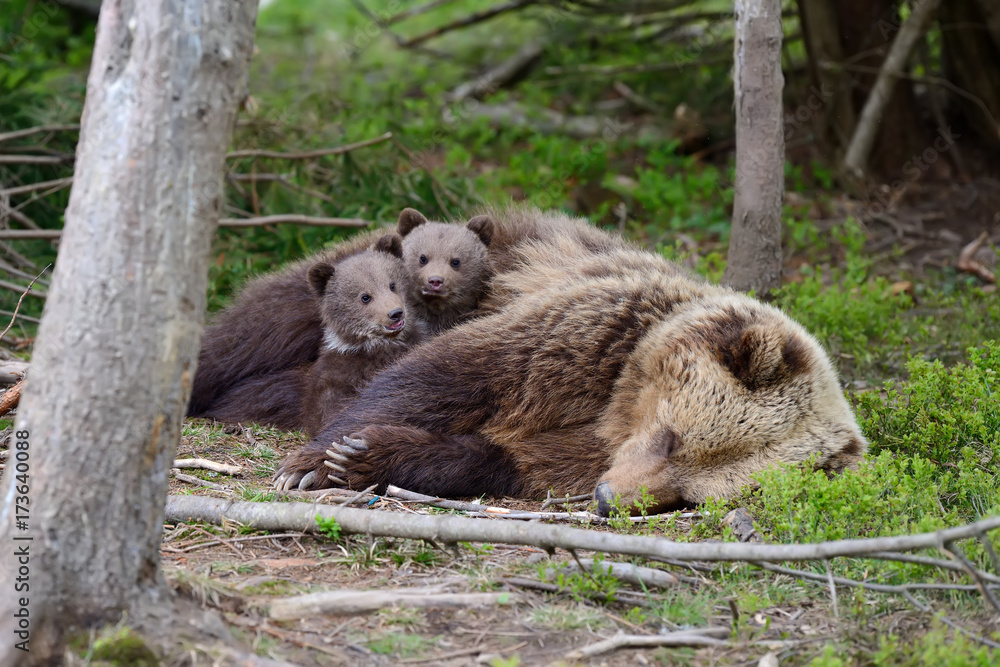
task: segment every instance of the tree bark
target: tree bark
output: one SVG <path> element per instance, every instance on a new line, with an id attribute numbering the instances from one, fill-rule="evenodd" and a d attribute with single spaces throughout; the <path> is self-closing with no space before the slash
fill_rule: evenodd
<path id="1" fill-rule="evenodd" d="M 0 543 L 5 552 L 0 579 L 0 665 L 56 661 L 66 630 L 117 621 L 123 613 L 164 601 L 159 556 L 168 475 L 189 393 L 204 315 L 208 254 L 222 203 L 221 175 L 238 103 L 245 91 L 257 3 L 253 0 L 107 0 L 101 10 L 63 239 L 15 428 L 0 507 Z M 30 654 L 17 649 L 18 630 L 27 625 Z M 23 559 L 10 558 L 18 548 Z"/>
<path id="2" fill-rule="evenodd" d="M 735 63 L 734 75 L 736 118 L 736 177 L 732 232 L 723 282 L 738 290 L 755 290 L 765 293 L 780 286 L 782 265 L 781 250 L 781 219 L 784 179 L 784 140 L 782 120 L 782 98 L 783 78 L 780 61 L 782 34 L 780 0 L 736 0 Z"/>

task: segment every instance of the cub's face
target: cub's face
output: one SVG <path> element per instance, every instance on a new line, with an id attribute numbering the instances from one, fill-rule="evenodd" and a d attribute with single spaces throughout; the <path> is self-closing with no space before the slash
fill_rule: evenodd
<path id="1" fill-rule="evenodd" d="M 401 214 L 398 228 L 403 237 L 403 257 L 411 294 L 415 302 L 420 303 L 431 312 L 473 308 L 488 278 L 487 248 L 492 234 L 492 222 L 484 216 L 474 218 L 465 226 L 429 221 L 413 209 L 407 209 Z"/>
<path id="2" fill-rule="evenodd" d="M 633 353 L 633 361 L 618 384 L 622 390 L 602 424 L 602 435 L 621 445 L 608 472 L 601 477 L 595 494 L 602 514 L 609 512 L 616 494 L 631 506 L 644 485 L 660 510 L 695 505 L 710 496 L 724 498 L 736 495 L 754 474 L 776 463 L 798 464 L 815 455 L 817 468 L 836 473 L 857 466 L 867 446 L 828 359 L 819 344 L 800 327 L 778 311 L 741 295 L 707 306 L 689 305 L 649 334 Z"/>
<path id="3" fill-rule="evenodd" d="M 402 260 L 395 252 L 401 253 L 401 243 L 397 235 L 382 237 L 389 240 L 380 240 L 375 249 L 356 254 L 332 266 L 328 264 L 318 264 L 309 270 L 309 280 L 321 298 L 321 313 L 327 332 L 327 346 L 344 352 L 375 343 L 405 338 L 413 328 L 408 319 L 405 296 L 406 279 Z"/>

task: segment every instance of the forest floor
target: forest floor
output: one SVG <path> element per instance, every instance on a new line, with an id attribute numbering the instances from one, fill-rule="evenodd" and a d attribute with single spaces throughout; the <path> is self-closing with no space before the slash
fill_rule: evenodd
<path id="1" fill-rule="evenodd" d="M 743 564 L 690 563 L 686 567 L 631 560 L 679 574 L 684 581 L 667 590 L 588 580 L 579 574 L 558 579 L 545 571 L 573 564 L 573 558 L 561 550 L 551 557 L 542 549 L 513 545 L 461 545 L 457 552 L 422 542 L 354 536 L 334 540 L 318 534 L 282 533 L 275 535 L 204 524 L 167 525 L 161 555 L 166 576 L 173 587 L 222 612 L 234 633 L 259 654 L 301 665 L 610 665 L 690 665 L 859 664 L 857 659 L 895 651 L 920 664 L 944 637 L 944 627 L 931 615 L 914 610 L 902 597 L 855 594 L 841 588 L 839 610 L 826 584 L 803 582 Z M 225 488 L 210 490 L 173 479 L 170 492 L 213 496 L 236 500 L 281 500 L 340 505 L 350 497 L 278 498 L 269 488 L 270 473 L 283 456 L 302 444 L 303 436 L 250 426 L 231 426 L 190 419 L 177 454 L 240 466 L 244 472 L 235 477 L 204 471 L 182 471 Z M 438 593 L 510 592 L 504 604 L 468 609 L 420 609 L 390 608 L 367 614 L 310 617 L 290 622 L 268 619 L 267 605 L 274 598 L 337 590 L 389 590 L 423 588 Z M 620 633 L 646 636 L 707 626 L 720 629 L 718 647 L 623 648 L 585 659 L 574 659 L 569 653 Z M 970 631 L 988 636 L 999 629 L 1000 618 L 967 599 L 955 599 L 947 613 Z M 640 525 L 634 532 L 683 541 L 700 540 L 697 515 L 651 529 Z M 370 494 L 354 504 L 369 511 L 437 514 L 448 511 L 391 498 L 371 499 Z M 539 512 L 543 503 L 483 498 L 484 504 Z M 559 585 L 557 593 L 525 587 L 523 580 Z M 616 601 L 597 601 L 591 595 L 610 592 Z M 612 530 L 606 526 L 579 525 L 589 530 Z M 584 510 L 590 503 L 579 502 L 572 508 Z"/>

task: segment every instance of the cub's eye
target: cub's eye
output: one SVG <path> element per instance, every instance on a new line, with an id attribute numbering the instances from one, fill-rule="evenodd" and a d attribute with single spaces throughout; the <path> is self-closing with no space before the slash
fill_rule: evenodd
<path id="1" fill-rule="evenodd" d="M 427 264 L 428 260 L 426 256 L 425 255 L 421 255 L 419 259 L 420 264 L 423 265 Z"/>
<path id="2" fill-rule="evenodd" d="M 451 260 L 451 266 L 457 269 L 460 265 L 461 264 L 460 259 L 456 258 Z"/>
<path id="3" fill-rule="evenodd" d="M 362 296 L 361 294 L 361 300 L 362 302 L 367 304 L 371 301 L 371 297 L 367 294 L 363 294 Z"/>
<path id="4" fill-rule="evenodd" d="M 390 291 L 395 292 L 396 288 L 396 284 L 393 282 L 389 285 Z"/>

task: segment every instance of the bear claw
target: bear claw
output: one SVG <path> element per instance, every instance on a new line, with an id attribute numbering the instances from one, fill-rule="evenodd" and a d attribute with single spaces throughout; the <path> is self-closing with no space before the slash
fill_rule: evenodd
<path id="1" fill-rule="evenodd" d="M 337 471 L 342 473 L 346 473 L 346 469 L 344 467 L 330 461 L 324 461 L 324 465 Z"/>
<path id="2" fill-rule="evenodd" d="M 302 476 L 302 477 L 298 484 L 298 490 L 307 490 L 313 483 L 315 479 L 316 475 L 315 471 L 311 471 Z"/>
<path id="3" fill-rule="evenodd" d="M 361 451 L 367 451 L 368 449 L 367 443 L 363 439 L 353 436 L 343 436 L 343 443 L 354 450 Z"/>
<path id="4" fill-rule="evenodd" d="M 337 484 L 341 486 L 347 486 L 346 482 L 340 478 L 333 475 L 327 475 L 328 479 Z"/>

